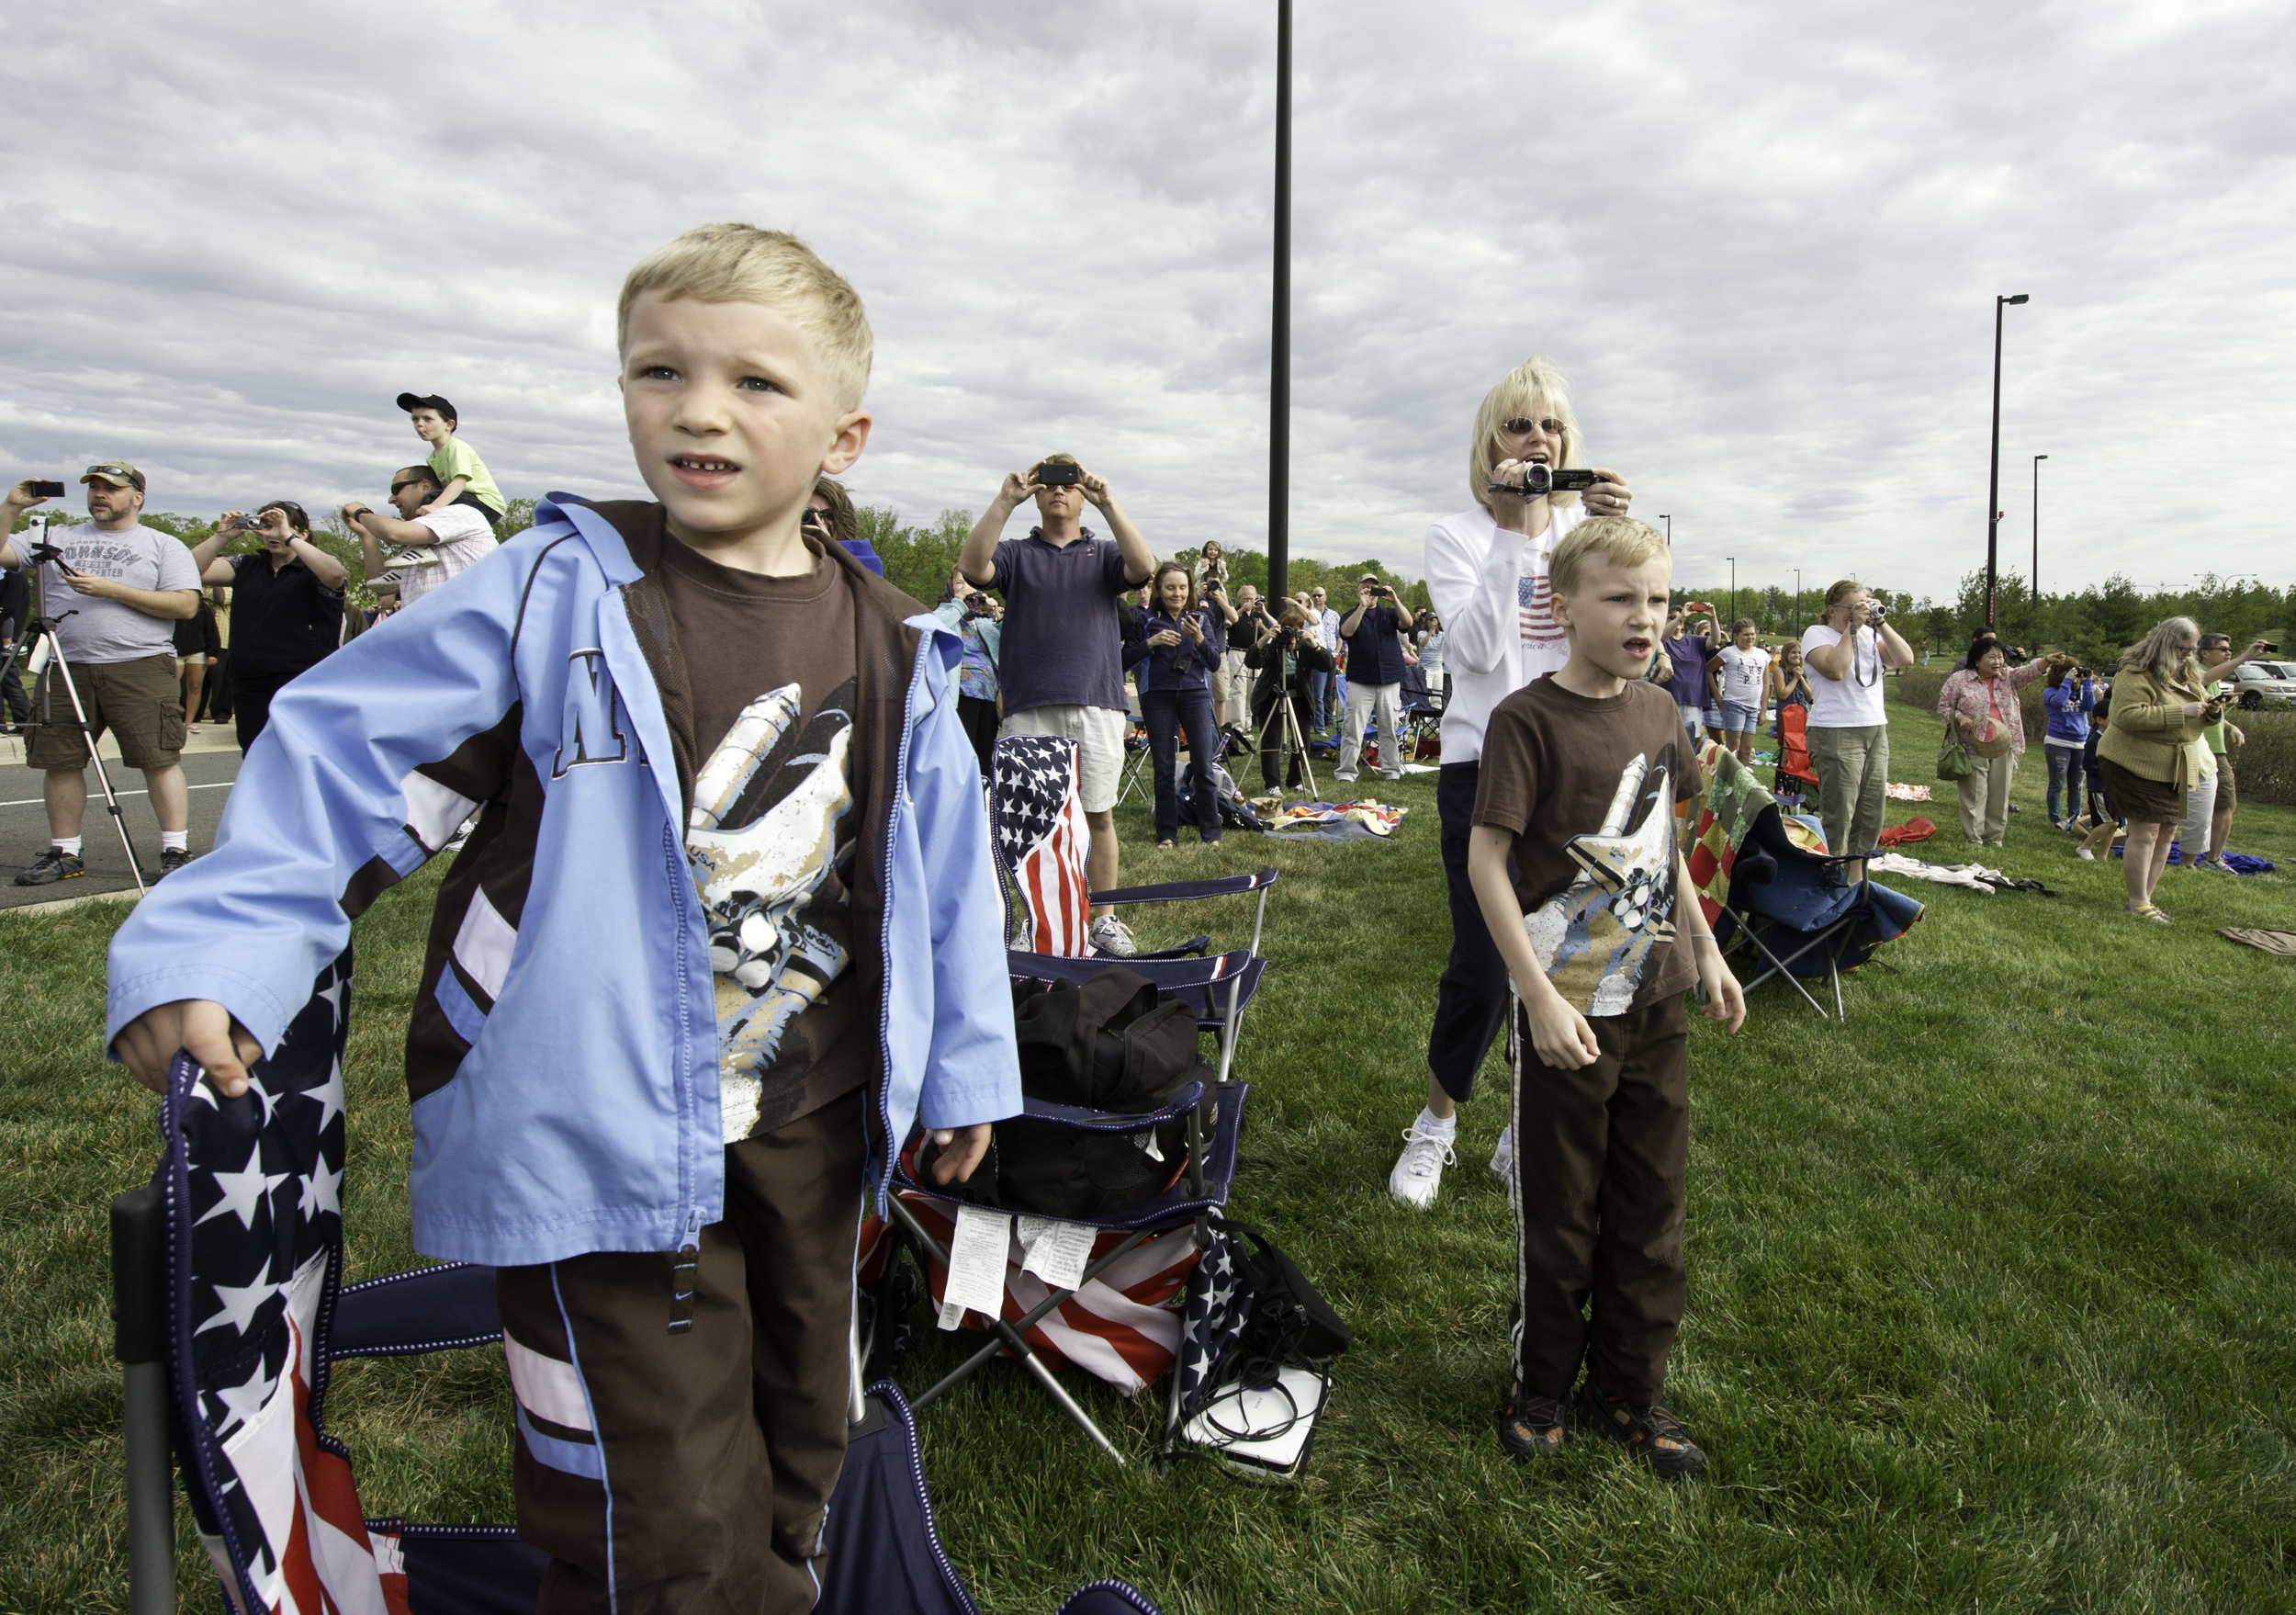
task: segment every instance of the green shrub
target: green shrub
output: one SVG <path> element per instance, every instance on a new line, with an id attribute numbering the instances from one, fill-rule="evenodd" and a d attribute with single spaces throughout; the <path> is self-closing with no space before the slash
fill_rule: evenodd
<path id="1" fill-rule="evenodd" d="M 2238 712 L 2233 719 L 2247 738 L 2247 743 L 2233 751 L 2238 795 L 2242 800 L 2296 807 L 2296 709 Z"/>

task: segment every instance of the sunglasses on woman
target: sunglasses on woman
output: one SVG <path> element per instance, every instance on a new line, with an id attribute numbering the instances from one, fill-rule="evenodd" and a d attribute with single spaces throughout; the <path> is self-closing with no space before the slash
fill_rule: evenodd
<path id="1" fill-rule="evenodd" d="M 1512 435 L 1526 435 L 1536 430 L 1548 436 L 1559 437 L 1565 434 L 1564 424 L 1552 417 L 1536 420 L 1526 417 L 1514 417 L 1503 422 L 1503 430 Z"/>

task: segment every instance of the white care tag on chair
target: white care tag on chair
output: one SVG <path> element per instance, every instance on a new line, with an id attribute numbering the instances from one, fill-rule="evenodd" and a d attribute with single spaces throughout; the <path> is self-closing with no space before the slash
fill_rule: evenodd
<path id="1" fill-rule="evenodd" d="M 1086 1225 L 1022 1214 L 1018 1219 L 1018 1235 L 1024 1251 L 1023 1271 L 1035 1274 L 1053 1288 L 1073 1291 L 1081 1288 L 1097 1230 Z"/>
<path id="2" fill-rule="evenodd" d="M 1010 1214 L 963 1203 L 958 1207 L 939 1327 L 946 1331 L 957 1328 L 965 1311 L 976 1311 L 991 1318 L 1000 1316 L 1012 1221 Z"/>

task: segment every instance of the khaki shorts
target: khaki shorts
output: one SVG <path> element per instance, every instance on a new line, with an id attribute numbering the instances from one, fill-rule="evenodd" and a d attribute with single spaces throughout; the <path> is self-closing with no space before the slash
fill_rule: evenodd
<path id="1" fill-rule="evenodd" d="M 1086 812 L 1100 812 L 1112 809 L 1118 798 L 1129 718 L 1128 714 L 1106 708 L 1077 705 L 1047 705 L 1006 715 L 998 735 L 1056 735 L 1076 740 L 1080 746 L 1080 794 Z"/>
<path id="2" fill-rule="evenodd" d="M 2223 816 L 2230 813 L 2236 805 L 2236 789 L 2234 765 L 2229 753 L 2217 753 L 2215 759 L 2217 787 L 2213 810 L 2214 815 Z M 2212 852 L 2222 853 L 2222 848 L 2212 848 Z"/>
<path id="3" fill-rule="evenodd" d="M 142 771 L 176 765 L 186 736 L 182 695 L 177 685 L 174 657 L 163 654 L 129 661 L 72 665 L 72 677 L 87 717 L 91 738 L 99 739 L 107 729 L 117 737 L 122 762 Z M 55 679 L 52 702 L 47 710 L 53 722 L 34 730 L 27 761 L 37 769 L 84 768 L 88 753 L 73 724 L 71 694 Z M 42 698 L 56 672 L 52 666 L 42 674 L 32 695 L 34 717 L 42 714 Z"/>

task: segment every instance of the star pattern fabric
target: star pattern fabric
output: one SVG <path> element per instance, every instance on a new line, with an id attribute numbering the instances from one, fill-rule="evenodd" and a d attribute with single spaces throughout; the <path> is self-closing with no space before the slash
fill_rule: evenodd
<path id="1" fill-rule="evenodd" d="M 310 998 L 239 1099 L 222 1099 L 186 1055 L 176 1057 L 162 1117 L 168 1150 L 161 1170 L 168 1214 L 174 1400 L 181 1418 L 182 1467 L 201 1539 L 236 1609 L 295 1615 L 341 1609 L 403 1611 L 405 1579 L 378 1568 L 343 1448 L 324 1435 L 320 1419 L 327 1376 L 321 1347 L 339 1276 L 345 1126 L 341 1058 L 350 1010 L 351 960 L 348 952 L 320 974 Z"/>
<path id="2" fill-rule="evenodd" d="M 1242 1284 L 1240 1237 L 1217 1225 L 1210 1230 L 1208 1241 L 1187 1289 L 1177 1366 L 1179 1400 L 1182 1418 L 1194 1417 L 1216 1389 L 1211 1377 L 1222 1357 L 1241 1336 L 1250 1316 L 1253 1296 Z"/>

